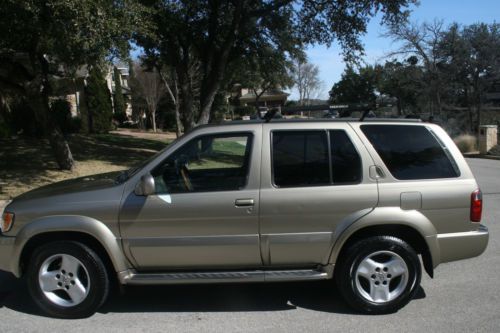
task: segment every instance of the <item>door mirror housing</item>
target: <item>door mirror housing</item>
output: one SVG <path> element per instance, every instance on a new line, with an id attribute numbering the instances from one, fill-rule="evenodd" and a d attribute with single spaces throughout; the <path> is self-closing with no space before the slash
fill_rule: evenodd
<path id="1" fill-rule="evenodd" d="M 150 173 L 146 173 L 148 174 L 143 175 L 140 180 L 137 184 L 135 188 L 134 193 L 138 196 L 146 196 L 151 195 L 155 193 L 155 182 L 153 177 Z"/>

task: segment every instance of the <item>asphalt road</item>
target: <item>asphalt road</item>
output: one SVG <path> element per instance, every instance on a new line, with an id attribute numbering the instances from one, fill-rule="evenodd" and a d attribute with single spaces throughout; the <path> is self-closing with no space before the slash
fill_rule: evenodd
<path id="1" fill-rule="evenodd" d="M 490 243 L 485 253 L 477 258 L 440 265 L 435 272 L 435 279 L 424 276 L 418 297 L 397 313 L 380 316 L 359 315 L 351 311 L 330 282 L 230 285 L 140 287 L 128 288 L 126 294 L 113 296 L 100 312 L 90 318 L 81 320 L 58 320 L 41 316 L 31 302 L 22 281 L 16 280 L 6 273 L 0 271 L 0 332 L 38 331 L 43 332 L 135 332 L 139 331 L 158 332 L 333 332 L 500 332 L 500 161 L 476 159 L 469 159 L 470 164 L 484 193 L 484 210 L 483 221 L 490 229 Z"/>

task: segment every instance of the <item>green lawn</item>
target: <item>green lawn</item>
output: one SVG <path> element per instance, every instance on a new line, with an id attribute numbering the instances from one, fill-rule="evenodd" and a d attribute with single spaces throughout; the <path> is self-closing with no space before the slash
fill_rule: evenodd
<path id="1" fill-rule="evenodd" d="M 34 188 L 57 181 L 94 174 L 127 169 L 139 163 L 167 145 L 169 141 L 158 135 L 158 139 L 147 139 L 126 135 L 113 133 L 113 134 L 92 135 L 88 136 L 80 135 L 72 135 L 69 139 L 69 144 L 77 165 L 72 172 L 59 170 L 55 162 L 49 144 L 44 140 L 24 138 L 0 140 L 0 199 L 8 199 Z"/>

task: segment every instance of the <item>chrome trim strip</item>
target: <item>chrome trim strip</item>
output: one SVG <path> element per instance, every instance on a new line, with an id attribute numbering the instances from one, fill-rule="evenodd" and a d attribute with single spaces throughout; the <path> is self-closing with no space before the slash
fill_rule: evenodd
<path id="1" fill-rule="evenodd" d="M 437 234 L 438 241 L 440 239 L 452 238 L 459 237 L 475 237 L 482 234 L 487 234 L 489 233 L 487 227 L 483 225 L 479 225 L 478 229 L 474 231 L 462 232 L 451 233 L 447 233 Z"/>
<path id="2" fill-rule="evenodd" d="M 155 237 L 133 238 L 123 239 L 128 242 L 131 247 L 158 247 L 181 246 L 210 246 L 233 245 L 250 245 L 257 244 L 259 240 L 258 234 L 249 235 L 229 235 L 207 236 L 191 236 L 169 237 Z"/>

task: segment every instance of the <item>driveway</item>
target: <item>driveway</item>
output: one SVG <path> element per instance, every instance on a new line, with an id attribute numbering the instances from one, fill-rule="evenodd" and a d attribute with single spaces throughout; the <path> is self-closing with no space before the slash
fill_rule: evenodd
<path id="1" fill-rule="evenodd" d="M 354 314 L 342 300 L 331 282 L 231 285 L 136 287 L 127 289 L 126 295 L 114 295 L 100 312 L 90 318 L 81 320 L 57 320 L 40 316 L 30 300 L 24 285 L 7 274 L 0 272 L 0 327 L 2 332 L 12 331 L 69 332 L 135 332 L 139 331 L 158 332 L 345 332 L 500 332 L 500 161 L 476 159 L 469 159 L 469 163 L 483 190 L 485 208 L 483 221 L 490 229 L 490 243 L 485 253 L 477 258 L 442 265 L 437 268 L 434 280 L 424 275 L 417 298 L 397 313 L 383 316 L 370 316 Z"/>

